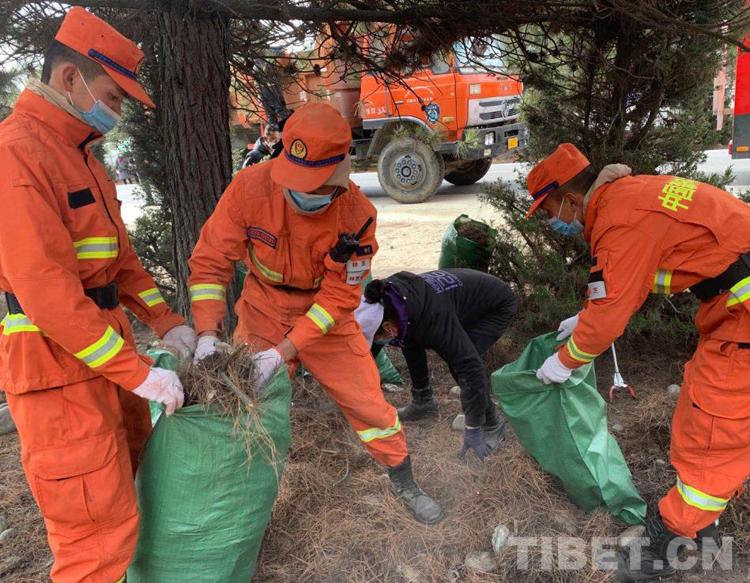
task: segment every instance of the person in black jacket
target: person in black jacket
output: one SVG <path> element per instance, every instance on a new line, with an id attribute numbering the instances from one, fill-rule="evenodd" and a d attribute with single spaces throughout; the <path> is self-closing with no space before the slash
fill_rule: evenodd
<path id="1" fill-rule="evenodd" d="M 367 340 L 371 342 L 375 357 L 384 344 L 401 346 L 412 382 L 412 403 L 398 410 L 400 419 L 406 422 L 437 415 L 438 405 L 430 385 L 426 349 L 432 349 L 446 361 L 453 376 L 461 389 L 461 401 L 466 421 L 462 455 L 470 448 L 483 460 L 505 435 L 505 427 L 498 417 L 497 409 L 491 398 L 489 379 L 481 356 L 501 337 L 517 310 L 517 299 L 510 286 L 496 277 L 470 269 L 444 269 L 417 275 L 407 272 L 400 272 L 383 280 L 374 280 L 366 287 L 363 301 L 356 314 Z"/>

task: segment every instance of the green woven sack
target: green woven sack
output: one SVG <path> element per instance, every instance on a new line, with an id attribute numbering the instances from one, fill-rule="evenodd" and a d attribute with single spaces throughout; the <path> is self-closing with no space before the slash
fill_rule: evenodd
<path id="1" fill-rule="evenodd" d="M 257 556 L 277 493 L 291 439 L 289 417 L 292 389 L 284 366 L 267 386 L 259 405 L 258 418 L 247 422 L 261 429 L 273 445 L 273 453 L 267 439 L 260 439 L 252 444 L 252 459 L 249 463 L 244 444 L 233 435 L 233 421 L 196 405 L 184 407 L 169 417 L 160 416 L 145 449 L 136 480 L 141 516 L 141 524 L 136 555 L 127 575 L 128 583 L 219 583 L 247 583 L 253 575 Z M 164 351 L 149 351 L 158 366 L 174 368 L 174 357 Z"/>
<path id="2" fill-rule="evenodd" d="M 495 372 L 491 376 L 493 392 L 498 397 L 518 439 L 544 470 L 558 478 L 574 502 L 587 511 L 603 505 L 616 517 L 628 524 L 642 524 L 645 518 L 646 504 L 635 489 L 628 466 L 616 441 L 607 428 L 606 403 L 598 393 L 593 362 L 578 368 L 566 383 L 546 385 L 536 378 L 536 371 L 555 350 L 558 343 L 555 332 L 533 339 L 518 359 Z"/>

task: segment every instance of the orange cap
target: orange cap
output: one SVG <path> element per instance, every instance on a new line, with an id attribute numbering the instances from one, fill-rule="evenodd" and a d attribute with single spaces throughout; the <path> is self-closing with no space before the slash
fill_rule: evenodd
<path id="1" fill-rule="evenodd" d="M 340 163 L 344 161 L 351 145 L 352 137 L 350 126 L 335 108 L 325 103 L 308 103 L 300 108 L 291 115 L 284 126 L 282 137 L 284 148 L 283 154 L 277 158 L 271 171 L 273 181 L 289 189 L 301 192 L 310 192 L 324 185 L 333 174 Z"/>
<path id="2" fill-rule="evenodd" d="M 80 7 L 72 7 L 67 13 L 55 38 L 58 42 L 100 64 L 104 70 L 119 86 L 125 93 L 152 108 L 156 107 L 137 79 L 137 72 L 144 55 L 137 45 L 95 15 Z"/>
<path id="3" fill-rule="evenodd" d="M 527 176 L 527 188 L 533 200 L 532 204 L 526 216 L 528 218 L 532 216 L 547 197 L 550 194 L 591 165 L 590 161 L 573 144 L 564 143 L 559 145 L 553 153 L 534 166 Z"/>

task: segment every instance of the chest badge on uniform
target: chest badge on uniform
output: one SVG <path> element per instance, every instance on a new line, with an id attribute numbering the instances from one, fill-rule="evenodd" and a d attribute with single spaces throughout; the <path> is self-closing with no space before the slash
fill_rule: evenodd
<path id="1" fill-rule="evenodd" d="M 297 139 L 293 141 L 290 147 L 290 152 L 295 158 L 305 159 L 307 155 L 307 150 L 306 146 L 302 140 Z"/>
<path id="2" fill-rule="evenodd" d="M 249 227 L 247 230 L 247 237 L 252 240 L 257 240 L 275 249 L 277 245 L 277 237 L 272 234 L 264 229 L 257 227 Z"/>

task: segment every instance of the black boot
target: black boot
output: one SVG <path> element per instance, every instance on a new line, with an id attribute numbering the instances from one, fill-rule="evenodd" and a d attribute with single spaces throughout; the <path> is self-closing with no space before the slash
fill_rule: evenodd
<path id="1" fill-rule="evenodd" d="M 646 530 L 645 535 L 649 540 L 649 544 L 640 548 L 640 564 L 635 563 L 635 558 L 631 561 L 631 549 L 627 547 L 622 549 L 618 557 L 618 573 L 620 582 L 625 583 L 669 579 L 677 572 L 671 563 L 675 561 L 680 546 L 676 544 L 669 544 L 681 537 L 668 530 L 662 521 L 660 515 L 656 513 L 647 518 Z"/>
<path id="2" fill-rule="evenodd" d="M 697 532 L 697 536 L 695 540 L 698 550 L 704 551 L 704 549 L 716 555 L 721 550 L 721 538 L 718 527 L 718 520 Z"/>
<path id="3" fill-rule="evenodd" d="M 429 385 L 422 389 L 412 389 L 412 402 L 406 406 L 398 409 L 398 414 L 401 421 L 406 422 L 415 421 L 426 418 L 437 417 L 438 409 L 438 404 L 433 394 L 431 387 Z"/>
<path id="4" fill-rule="evenodd" d="M 507 437 L 507 428 L 505 423 L 499 420 L 496 425 L 489 426 L 485 425 L 481 427 L 481 430 L 484 435 L 486 442 L 494 452 Z"/>
<path id="5" fill-rule="evenodd" d="M 388 475 L 391 481 L 394 492 L 402 500 L 418 522 L 429 525 L 435 524 L 444 518 L 443 510 L 434 500 L 423 491 L 415 481 L 413 477 L 410 456 L 405 459 L 400 465 L 388 469 Z"/>

